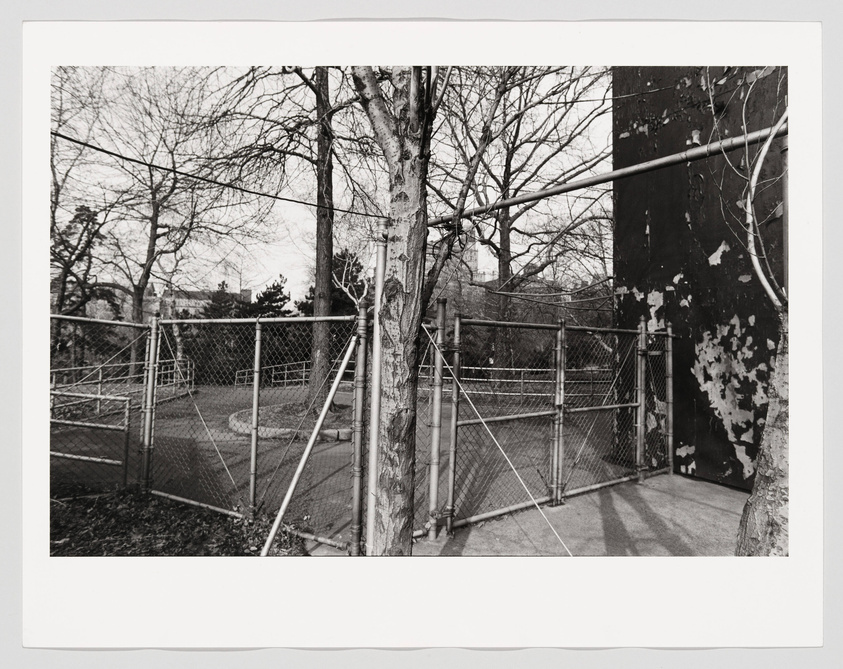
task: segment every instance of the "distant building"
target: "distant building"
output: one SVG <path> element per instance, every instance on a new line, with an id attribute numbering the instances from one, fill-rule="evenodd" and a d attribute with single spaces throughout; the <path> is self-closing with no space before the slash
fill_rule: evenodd
<path id="1" fill-rule="evenodd" d="M 166 289 L 161 296 L 159 303 L 161 318 L 175 318 L 186 313 L 190 316 L 199 316 L 210 303 L 215 292 L 214 290 L 194 290 Z M 244 289 L 238 292 L 229 290 L 228 295 L 243 302 L 250 303 L 252 296 L 252 290 Z"/>

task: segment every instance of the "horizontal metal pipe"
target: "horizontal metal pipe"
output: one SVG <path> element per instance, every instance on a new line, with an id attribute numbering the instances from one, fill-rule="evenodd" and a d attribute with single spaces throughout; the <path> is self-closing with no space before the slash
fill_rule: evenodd
<path id="1" fill-rule="evenodd" d="M 282 528 L 285 532 L 307 540 L 316 542 L 330 546 L 342 550 L 348 550 L 348 545 L 330 539 L 302 531 L 285 524 L 282 524 Z"/>
<path id="2" fill-rule="evenodd" d="M 530 501 L 512 505 L 504 508 L 458 520 L 453 521 L 453 527 L 459 527 L 486 520 L 531 507 L 533 507 L 537 504 L 543 504 L 551 501 L 551 496 L 545 496 L 535 499 L 535 502 Z"/>
<path id="3" fill-rule="evenodd" d="M 638 330 L 636 329 L 609 328 L 578 326 L 566 326 L 566 329 L 572 331 L 589 332 L 593 332 L 627 334 L 638 334 Z"/>
<path id="4" fill-rule="evenodd" d="M 569 491 L 564 491 L 563 496 L 565 498 L 593 491 L 618 484 L 638 479 L 637 473 L 624 477 L 579 488 Z"/>
<path id="5" fill-rule="evenodd" d="M 108 324 L 106 325 L 144 329 L 150 329 L 150 324 L 144 324 L 120 321 L 102 319 L 98 319 L 51 314 L 50 319 L 87 323 Z"/>
<path id="6" fill-rule="evenodd" d="M 586 486 L 569 491 L 563 492 L 564 497 L 575 496 L 629 481 L 638 480 L 638 474 L 633 474 L 618 479 Z M 650 471 L 644 471 L 644 476 L 648 477 L 669 473 L 668 467 L 656 470 Z"/>
<path id="7" fill-rule="evenodd" d="M 461 323 L 468 325 L 516 328 L 542 329 L 547 330 L 557 330 L 559 326 L 538 323 L 514 322 L 487 320 L 473 319 L 463 319 Z"/>
<path id="8" fill-rule="evenodd" d="M 704 159 L 721 152 L 726 152 L 741 149 L 748 145 L 755 144 L 765 141 L 772 131 L 772 126 L 746 135 L 715 142 L 681 152 L 629 166 L 598 175 L 566 183 L 550 188 L 499 201 L 488 205 L 466 209 L 458 218 L 467 218 L 485 214 L 507 207 L 537 201 L 548 197 L 578 190 L 674 165 Z M 428 226 L 440 225 L 454 221 L 453 214 L 430 219 Z M 777 137 L 788 134 L 788 124 L 784 123 L 776 134 Z"/>
<path id="9" fill-rule="evenodd" d="M 328 316 L 326 317 L 283 317 L 261 318 L 260 321 L 262 324 L 273 323 L 302 323 L 325 322 L 350 322 L 355 320 L 357 316 Z M 208 324 L 255 324 L 257 318 L 231 318 L 227 319 L 160 319 L 160 325 L 185 324 L 203 325 Z"/>
<path id="10" fill-rule="evenodd" d="M 50 456 L 62 459 L 65 459 L 90 462 L 107 465 L 122 466 L 124 462 L 107 458 L 103 458 L 60 453 L 61 452 L 50 451 Z"/>
<path id="11" fill-rule="evenodd" d="M 543 393 L 531 393 L 509 392 L 501 392 L 489 390 L 476 390 L 471 388 L 471 384 L 464 384 L 464 389 L 467 395 L 473 395 L 505 396 L 526 397 L 553 397 L 553 392 Z"/>
<path id="12" fill-rule="evenodd" d="M 599 411 L 638 407 L 639 403 L 626 403 L 622 404 L 602 405 L 595 406 L 570 408 L 566 408 L 566 413 L 582 413 Z"/>
<path id="13" fill-rule="evenodd" d="M 493 423 L 506 422 L 523 419 L 553 416 L 556 414 L 556 409 L 536 412 L 490 417 L 482 419 L 469 419 L 456 422 L 458 427 L 488 423 Z"/>
<path id="14" fill-rule="evenodd" d="M 123 431 L 125 426 L 119 425 L 114 425 L 93 423 L 78 421 L 74 421 L 58 419 L 50 419 L 50 425 L 58 425 L 76 427 L 80 427 L 116 431 Z"/>
<path id="15" fill-rule="evenodd" d="M 178 502 L 210 510 L 227 515 L 240 519 L 243 519 L 244 515 L 232 510 L 225 509 L 208 504 L 199 502 L 160 491 L 154 490 L 150 490 L 151 494 Z"/>
<path id="16" fill-rule="evenodd" d="M 117 396 L 101 394 L 95 394 L 77 393 L 60 390 L 51 390 L 49 394 L 58 396 L 79 398 L 95 400 L 108 400 L 125 402 L 131 399 L 124 396 Z"/>

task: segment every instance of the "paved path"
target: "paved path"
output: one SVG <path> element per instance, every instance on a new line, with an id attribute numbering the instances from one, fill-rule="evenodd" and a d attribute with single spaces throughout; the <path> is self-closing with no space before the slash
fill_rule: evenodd
<path id="1" fill-rule="evenodd" d="M 658 475 L 639 485 L 633 481 L 571 498 L 564 505 L 552 508 L 543 506 L 543 511 L 574 556 L 729 556 L 733 554 L 741 513 L 748 493 L 684 476 Z M 539 512 L 534 508 L 477 525 L 458 528 L 452 538 L 441 532 L 437 541 L 419 540 L 413 547 L 414 556 L 518 556 L 565 555 L 564 550 Z M 316 548 L 312 554 L 335 555 L 340 553 L 332 549 Z"/>

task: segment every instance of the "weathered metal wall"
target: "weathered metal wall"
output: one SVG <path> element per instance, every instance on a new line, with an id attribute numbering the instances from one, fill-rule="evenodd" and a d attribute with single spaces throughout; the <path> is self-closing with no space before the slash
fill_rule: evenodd
<path id="1" fill-rule="evenodd" d="M 740 151 L 617 181 L 614 189 L 615 220 L 614 259 L 616 306 L 619 327 L 634 327 L 641 314 L 647 318 L 649 328 L 661 328 L 669 320 L 679 338 L 675 341 L 675 471 L 746 488 L 752 487 L 756 459 L 767 408 L 767 384 L 774 361 L 778 334 L 774 311 L 752 269 L 740 220 L 745 216 L 739 204 L 748 175 L 746 153 Z M 750 132 L 774 125 L 786 106 L 786 68 L 625 67 L 614 70 L 614 169 L 681 151 L 700 144 L 743 134 L 743 117 Z M 782 180 L 782 140 L 774 141 L 761 176 L 764 189 L 756 200 L 756 211 L 774 275 L 782 282 Z M 750 160 L 759 148 L 750 149 Z"/>

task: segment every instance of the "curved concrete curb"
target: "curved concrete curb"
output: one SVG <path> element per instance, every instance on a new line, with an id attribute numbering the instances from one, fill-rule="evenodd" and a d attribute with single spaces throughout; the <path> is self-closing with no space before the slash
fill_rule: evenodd
<path id="1" fill-rule="evenodd" d="M 230 415 L 228 423 L 230 429 L 237 433 L 251 435 L 251 410 L 243 410 Z M 352 430 L 348 428 L 326 428 L 319 431 L 318 441 L 350 441 L 352 437 Z M 294 428 L 258 426 L 258 436 L 268 438 L 291 438 L 296 432 Z M 305 440 L 309 438 L 310 430 L 300 430 L 297 439 Z M 240 415 L 248 416 L 248 422 L 240 419 Z"/>

